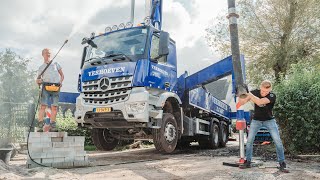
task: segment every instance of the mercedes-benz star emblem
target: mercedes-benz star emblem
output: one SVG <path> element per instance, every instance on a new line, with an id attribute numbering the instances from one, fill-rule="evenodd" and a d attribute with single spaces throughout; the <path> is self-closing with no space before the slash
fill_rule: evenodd
<path id="1" fill-rule="evenodd" d="M 109 85 L 109 79 L 106 77 L 105 77 L 101 79 L 99 83 L 100 88 L 102 91 L 106 91 L 108 89 Z"/>

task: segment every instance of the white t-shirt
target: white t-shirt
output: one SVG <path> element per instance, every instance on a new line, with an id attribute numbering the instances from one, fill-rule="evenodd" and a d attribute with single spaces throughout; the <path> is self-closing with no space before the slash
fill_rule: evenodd
<path id="1" fill-rule="evenodd" d="M 43 82 L 54 83 L 59 83 L 61 78 L 59 72 L 57 72 L 61 69 L 62 69 L 59 63 L 55 62 L 54 62 L 52 63 L 51 63 L 49 67 L 48 67 L 44 73 L 41 78 L 42 78 Z M 44 69 L 47 65 L 48 64 L 44 63 L 39 67 L 38 72 L 38 76 Z"/>

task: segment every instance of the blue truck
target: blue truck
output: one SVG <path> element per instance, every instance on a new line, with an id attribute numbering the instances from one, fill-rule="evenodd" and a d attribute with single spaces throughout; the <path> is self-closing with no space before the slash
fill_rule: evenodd
<path id="1" fill-rule="evenodd" d="M 201 147 L 210 148 L 224 147 L 228 141 L 231 119 L 235 117 L 229 105 L 213 95 L 206 89 L 205 85 L 216 81 L 227 76 L 232 76 L 233 92 L 235 91 L 234 71 L 232 57 L 230 56 L 200 71 L 189 76 L 187 72 L 178 77 L 177 70 L 176 42 L 170 38 L 169 33 L 161 30 L 161 11 L 162 5 L 161 1 L 155 1 L 151 10 L 151 16 L 147 17 L 145 22 L 136 27 L 131 23 L 106 28 L 106 32 L 97 36 L 93 34 L 88 38 L 83 39 L 82 44 L 85 44 L 81 62 L 81 71 L 78 82 L 78 89 L 80 93 L 76 100 L 75 121 L 81 126 L 91 127 L 92 131 L 92 139 L 98 150 L 113 150 L 121 140 L 136 139 L 152 139 L 157 150 L 164 153 L 171 153 L 179 146 L 183 147 L 187 146 L 192 142 L 198 142 Z M 242 56 L 241 67 L 244 75 L 244 61 Z"/>

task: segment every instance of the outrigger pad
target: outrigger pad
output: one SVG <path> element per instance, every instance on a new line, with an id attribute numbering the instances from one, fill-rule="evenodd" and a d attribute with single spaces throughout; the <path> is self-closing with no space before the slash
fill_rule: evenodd
<path id="1" fill-rule="evenodd" d="M 228 166 L 235 167 L 239 167 L 240 169 L 242 164 L 240 163 L 235 163 L 223 162 L 223 165 Z M 258 167 L 263 166 L 263 163 L 259 162 L 251 162 L 251 167 Z"/>
<path id="2" fill-rule="evenodd" d="M 240 164 L 236 163 L 233 163 L 223 162 L 223 165 L 228 166 L 235 167 L 239 167 Z"/>

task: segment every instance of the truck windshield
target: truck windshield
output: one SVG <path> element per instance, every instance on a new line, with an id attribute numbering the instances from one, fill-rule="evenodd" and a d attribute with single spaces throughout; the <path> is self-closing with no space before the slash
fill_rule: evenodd
<path id="1" fill-rule="evenodd" d="M 89 61 L 90 59 L 99 58 L 110 57 L 118 55 L 123 55 L 130 56 L 131 58 L 136 56 L 139 55 L 144 55 L 145 51 L 146 42 L 147 36 L 147 29 L 145 28 L 134 28 L 132 29 L 124 30 L 104 35 L 99 36 L 92 40 L 97 47 L 91 47 L 90 45 L 90 49 L 87 55 L 86 61 Z M 132 58 L 135 59 L 137 58 Z"/>

